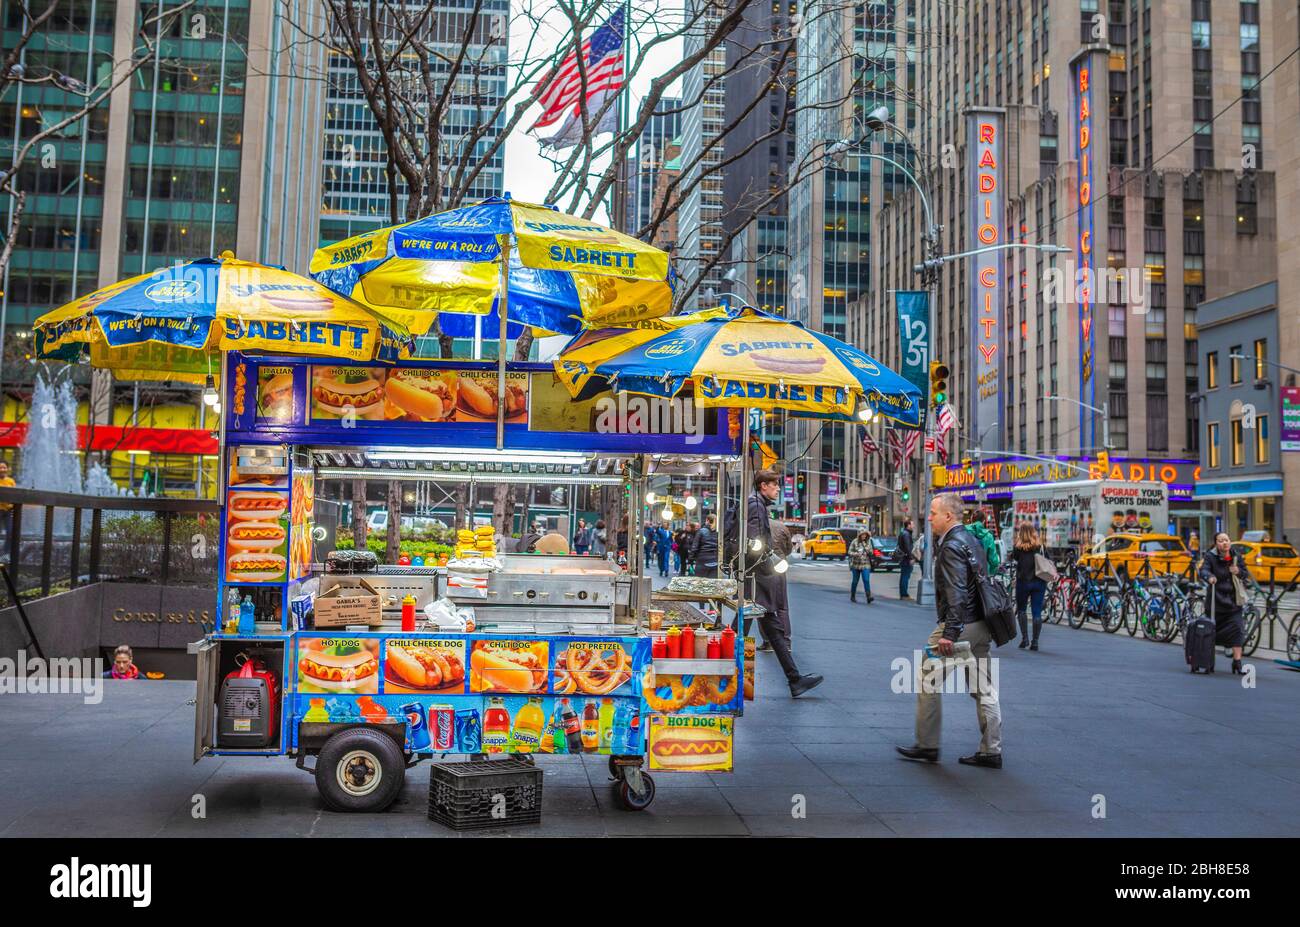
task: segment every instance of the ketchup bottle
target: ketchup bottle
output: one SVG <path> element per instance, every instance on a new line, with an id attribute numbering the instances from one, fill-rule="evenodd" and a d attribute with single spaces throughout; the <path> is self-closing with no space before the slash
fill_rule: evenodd
<path id="1" fill-rule="evenodd" d="M 735 649 L 736 633 L 733 628 L 727 627 L 722 631 L 721 638 L 721 657 L 727 659 L 734 659 L 735 655 Z"/>
<path id="2" fill-rule="evenodd" d="M 680 656 L 684 659 L 692 659 L 695 655 L 695 629 L 689 625 L 681 629 L 680 642 Z"/>
<path id="3" fill-rule="evenodd" d="M 676 659 L 681 657 L 681 641 L 682 633 L 680 629 L 675 626 L 668 628 L 666 639 L 666 657 L 672 659 Z"/>
<path id="4" fill-rule="evenodd" d="M 415 610 L 416 600 L 413 595 L 409 594 L 402 599 L 401 618 L 401 630 L 404 632 L 415 632 Z"/>

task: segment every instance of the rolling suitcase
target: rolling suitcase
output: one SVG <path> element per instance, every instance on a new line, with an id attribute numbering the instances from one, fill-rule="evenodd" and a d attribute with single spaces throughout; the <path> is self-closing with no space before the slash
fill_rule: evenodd
<path id="1" fill-rule="evenodd" d="M 1214 672 L 1216 635 L 1215 600 L 1213 587 L 1210 589 L 1210 615 L 1197 618 L 1188 623 L 1185 630 L 1185 656 L 1191 673 L 1203 672 L 1209 674 Z"/>

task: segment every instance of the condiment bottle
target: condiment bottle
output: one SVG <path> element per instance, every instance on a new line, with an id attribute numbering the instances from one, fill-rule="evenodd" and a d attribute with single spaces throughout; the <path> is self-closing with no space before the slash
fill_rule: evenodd
<path id="1" fill-rule="evenodd" d="M 668 630 L 666 638 L 666 654 L 668 659 L 676 659 L 681 657 L 681 650 L 682 634 L 681 629 L 675 626 L 671 626 Z"/>
<path id="2" fill-rule="evenodd" d="M 720 643 L 721 651 L 721 657 L 727 659 L 735 659 L 735 649 L 736 633 L 733 628 L 727 627 L 722 631 Z"/>
<path id="3" fill-rule="evenodd" d="M 402 599 L 401 618 L 401 630 L 404 632 L 413 632 L 415 629 L 415 612 L 416 600 L 413 594 L 408 594 Z"/>
<path id="4" fill-rule="evenodd" d="M 666 637 L 662 634 L 656 634 L 652 636 L 652 658 L 665 658 L 667 655 L 667 646 Z"/>
<path id="5" fill-rule="evenodd" d="M 719 659 L 721 656 L 721 635 L 709 633 L 708 637 L 706 658 L 711 659 Z"/>
<path id="6" fill-rule="evenodd" d="M 707 658 L 709 639 L 709 635 L 707 631 L 703 629 L 696 630 L 694 638 L 694 657 L 697 659 L 703 659 Z"/>
<path id="7" fill-rule="evenodd" d="M 680 655 L 682 659 L 692 659 L 695 655 L 695 630 L 690 626 L 686 626 L 681 629 L 680 647 Z"/>

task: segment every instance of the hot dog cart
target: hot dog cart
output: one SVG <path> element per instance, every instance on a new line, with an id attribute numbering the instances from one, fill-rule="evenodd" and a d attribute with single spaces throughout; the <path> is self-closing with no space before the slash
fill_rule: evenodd
<path id="1" fill-rule="evenodd" d="M 647 476 L 677 467 L 720 471 L 738 456 L 740 417 L 735 410 L 699 410 L 661 400 L 655 415 L 639 414 L 609 394 L 577 402 L 562 388 L 551 365 L 405 361 L 400 367 L 235 353 L 227 355 L 222 413 L 223 511 L 216 629 L 191 646 L 198 659 L 194 761 L 210 756 L 291 756 L 313 774 L 326 805 L 338 810 L 379 810 L 396 798 L 410 763 L 438 755 L 577 753 L 607 756 L 612 781 L 625 808 L 644 809 L 654 797 L 654 782 L 645 771 L 729 771 L 734 722 L 743 710 L 745 663 L 738 604 L 685 631 L 649 627 L 650 581 L 640 576 L 641 504 Z M 399 487 L 409 482 L 607 485 L 622 493 L 629 518 L 626 569 L 603 557 L 510 553 L 490 529 L 454 524 L 456 549 L 446 564 L 377 564 L 370 556 L 337 554 L 349 530 L 326 512 L 364 479 Z M 403 631 L 403 607 L 416 609 L 416 629 Z M 727 600 L 723 579 L 700 596 Z M 511 405 L 503 416 L 491 402 L 503 394 Z M 705 641 L 683 654 L 682 637 Z"/>

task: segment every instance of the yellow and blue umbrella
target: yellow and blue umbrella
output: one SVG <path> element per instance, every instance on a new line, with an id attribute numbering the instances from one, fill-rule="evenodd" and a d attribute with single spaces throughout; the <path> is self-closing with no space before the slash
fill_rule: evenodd
<path id="1" fill-rule="evenodd" d="M 847 417 L 863 406 L 904 425 L 919 426 L 924 398 L 916 386 L 853 346 L 825 334 L 808 330 L 800 323 L 741 306 L 721 315 L 696 320 L 697 314 L 675 317 L 685 322 L 669 331 L 625 330 L 597 340 L 575 338 L 554 361 L 557 374 L 576 399 L 596 388 L 609 388 L 671 398 L 693 383 L 695 397 L 703 406 L 742 407 L 787 411 L 837 418 Z"/>
<path id="2" fill-rule="evenodd" d="M 327 357 L 361 361 L 396 360 L 408 351 L 410 338 L 402 325 L 311 280 L 280 268 L 239 260 L 226 251 L 220 258 L 195 260 L 124 280 L 78 298 L 38 318 L 33 326 L 36 356 L 74 361 L 88 351 L 92 363 L 131 378 L 204 382 L 204 368 L 213 353 L 232 350 Z"/>
<path id="3" fill-rule="evenodd" d="M 385 312 L 419 335 L 429 330 L 436 315 L 445 314 L 439 325 L 446 334 L 464 334 L 473 330 L 472 318 L 467 329 L 464 317 L 495 315 L 502 287 L 501 261 L 507 261 L 505 280 L 508 321 L 557 333 L 576 334 L 584 328 L 625 324 L 667 315 L 672 308 L 673 280 L 667 253 L 602 225 L 546 207 L 514 201 L 506 196 L 362 234 L 316 250 L 309 268 L 312 277 L 337 292 Z"/>

